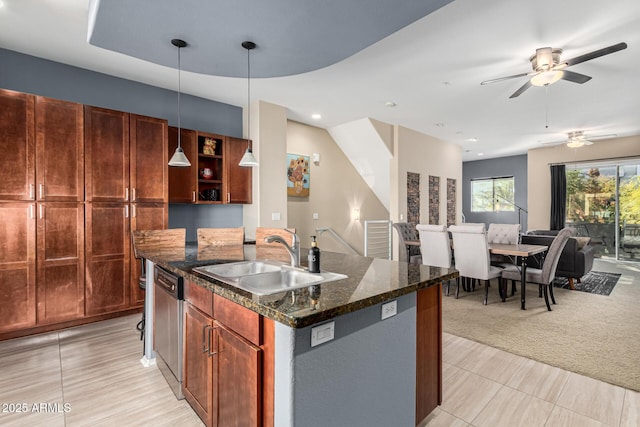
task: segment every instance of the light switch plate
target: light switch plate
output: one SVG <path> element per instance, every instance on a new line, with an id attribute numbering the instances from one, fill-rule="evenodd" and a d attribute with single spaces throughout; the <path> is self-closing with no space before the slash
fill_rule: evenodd
<path id="1" fill-rule="evenodd" d="M 317 213 L 313 213 L 313 216 L 312 216 L 314 220 L 315 220 L 319 219 L 319 214 Z"/>
<path id="2" fill-rule="evenodd" d="M 393 300 L 393 301 L 383 304 L 382 305 L 381 316 L 381 320 L 384 320 L 397 314 L 397 300 Z"/>
<path id="3" fill-rule="evenodd" d="M 273 212 L 272 215 L 272 219 L 273 221 L 277 221 L 281 220 L 281 216 L 280 212 Z"/>
<path id="4" fill-rule="evenodd" d="M 330 341 L 334 339 L 335 323 L 336 322 L 332 321 L 327 323 L 311 328 L 311 347 Z"/>

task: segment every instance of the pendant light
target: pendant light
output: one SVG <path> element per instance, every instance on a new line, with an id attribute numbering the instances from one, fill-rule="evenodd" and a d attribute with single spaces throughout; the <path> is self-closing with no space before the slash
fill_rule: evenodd
<path id="1" fill-rule="evenodd" d="M 180 79 L 181 64 L 180 57 L 180 49 L 187 46 L 186 42 L 180 39 L 172 39 L 171 43 L 178 48 L 178 128 L 177 132 L 178 144 L 176 149 L 168 164 L 169 166 L 180 167 L 187 167 L 192 166 L 185 154 L 181 146 L 180 106 L 180 92 L 181 94 Z"/>
<path id="2" fill-rule="evenodd" d="M 245 153 L 239 162 L 239 166 L 245 167 L 249 167 L 258 166 L 258 162 L 252 152 L 250 134 L 250 114 L 250 59 L 250 51 L 256 47 L 256 44 L 250 41 L 244 41 L 241 46 L 247 50 L 247 91 L 248 95 L 247 110 L 247 134 L 248 144 Z"/>

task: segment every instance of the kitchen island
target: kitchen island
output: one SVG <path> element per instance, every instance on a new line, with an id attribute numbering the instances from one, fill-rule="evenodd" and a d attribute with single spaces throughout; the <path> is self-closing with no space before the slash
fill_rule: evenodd
<path id="1" fill-rule="evenodd" d="M 197 266 L 257 259 L 255 245 L 202 251 L 189 243 L 185 249 L 174 252 L 142 253 L 150 272 L 155 264 L 185 279 L 185 367 L 183 388 L 189 388 L 189 377 L 197 363 L 190 363 L 193 354 L 213 360 L 213 380 L 206 385 L 219 394 L 211 406 L 199 399 L 187 399 L 207 424 L 224 425 L 225 410 L 224 396 L 229 397 L 228 404 L 238 406 L 238 402 L 247 396 L 256 401 L 240 406 L 240 413 L 253 412 L 250 424 L 284 426 L 415 426 L 441 402 L 441 283 L 458 276 L 456 270 L 322 251 L 321 270 L 347 275 L 344 279 L 270 295 L 256 295 L 193 271 Z M 146 311 L 148 326 L 153 324 L 152 318 L 153 286 L 147 286 Z M 208 321 L 189 338 L 189 325 L 201 325 L 190 321 L 190 312 Z M 145 359 L 152 360 L 152 327 L 147 327 Z M 243 384 L 241 393 L 230 392 L 228 387 L 236 376 Z M 242 353 L 236 344 L 225 347 L 231 339 L 241 339 L 249 351 Z M 231 374 L 221 364 L 239 360 L 243 365 L 229 367 Z M 217 330 L 212 340 L 208 331 Z M 255 378 L 242 378 L 248 372 Z M 226 378 L 227 386 L 220 384 Z"/>

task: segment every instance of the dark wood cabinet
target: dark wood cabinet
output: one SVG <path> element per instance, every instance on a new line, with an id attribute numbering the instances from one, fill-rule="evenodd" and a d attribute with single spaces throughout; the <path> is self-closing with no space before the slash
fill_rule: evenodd
<path id="1" fill-rule="evenodd" d="M 209 341 L 211 337 L 209 332 L 213 325 L 213 319 L 196 308 L 191 304 L 185 303 L 184 310 L 183 381 L 182 385 L 185 398 L 207 427 L 212 425 L 213 405 L 213 359 L 210 354 L 210 345 Z"/>
<path id="2" fill-rule="evenodd" d="M 123 310 L 129 306 L 130 294 L 130 248 L 131 242 L 129 228 L 129 205 L 118 203 L 86 203 L 86 241 L 85 245 L 86 261 L 85 287 L 86 309 L 87 316 Z"/>
<path id="3" fill-rule="evenodd" d="M 84 106 L 85 116 L 85 193 L 87 201 L 96 202 L 129 202 L 129 113 L 88 106 Z"/>
<path id="4" fill-rule="evenodd" d="M 0 252 L 0 299 L 2 307 L 0 311 L 0 332 L 6 332 L 35 326 L 36 320 L 36 312 L 35 308 L 36 300 L 36 223 L 35 216 L 36 204 L 25 202 L 6 202 L 0 204 L 0 241 L 2 245 Z"/>
<path id="5" fill-rule="evenodd" d="M 169 167 L 169 203 L 217 204 L 238 203 L 246 204 L 252 203 L 252 168 L 240 167 L 239 163 L 247 148 L 248 140 L 211 133 L 181 129 L 181 145 L 187 157 L 191 163 L 191 167 Z M 168 155 L 172 156 L 177 146 L 177 128 L 169 127 L 169 134 Z"/>
<path id="6" fill-rule="evenodd" d="M 149 202 L 168 203 L 168 175 L 167 170 L 168 166 L 167 147 L 168 136 L 167 121 L 162 119 L 130 114 L 130 151 L 129 160 L 131 193 L 130 200 L 137 203 Z"/>
<path id="7" fill-rule="evenodd" d="M 214 363 L 214 384 L 217 383 L 217 399 L 214 399 L 214 426 L 222 427 L 235 425 L 252 426 L 261 426 L 261 381 L 262 377 L 261 366 L 262 359 L 261 349 L 240 336 L 232 332 L 219 322 L 215 321 L 212 333 L 216 335 L 214 348 L 217 358 Z"/>
<path id="8" fill-rule="evenodd" d="M 37 203 L 37 325 L 59 322 L 81 318 L 84 314 L 84 205 L 76 203 L 54 202 Z"/>
<path id="9" fill-rule="evenodd" d="M 180 129 L 181 141 L 181 146 L 186 156 L 191 163 L 191 167 L 169 167 L 168 171 L 169 181 L 169 203 L 195 203 L 197 199 L 197 134 L 194 130 Z M 168 132 L 169 137 L 168 150 L 169 159 L 174 153 L 178 144 L 178 129 L 175 127 L 169 127 Z"/>
<path id="10" fill-rule="evenodd" d="M 418 424 L 432 412 L 436 407 L 442 403 L 442 284 L 417 291 L 417 304 L 416 369 L 416 424 Z"/>
<path id="11" fill-rule="evenodd" d="M 37 96 L 35 106 L 36 152 L 36 198 L 40 201 L 71 201 L 80 202 L 84 200 L 84 128 L 83 105 L 75 103 Z"/>
<path id="12" fill-rule="evenodd" d="M 248 146 L 248 140 L 230 137 L 226 137 L 225 141 L 224 158 L 225 169 L 224 178 L 226 197 L 226 203 L 248 204 L 252 203 L 252 168 L 239 166 L 239 163 L 243 156 Z"/>
<path id="13" fill-rule="evenodd" d="M 35 200 L 34 174 L 35 168 L 34 108 L 35 96 L 7 90 L 0 90 L 0 154 L 0 200 Z"/>
<path id="14" fill-rule="evenodd" d="M 207 426 L 223 427 L 232 425 L 251 426 L 261 426 L 263 421 L 263 349 L 250 340 L 262 339 L 261 328 L 261 317 L 255 313 L 230 301 L 206 291 L 208 295 L 203 292 L 204 288 L 187 281 L 185 285 L 183 388 L 183 394 L 194 410 Z M 220 314 L 228 323 L 204 313 L 216 313 L 220 310 L 225 312 Z M 249 339 L 239 333 L 249 333 Z"/>
<path id="15" fill-rule="evenodd" d="M 141 230 L 156 230 L 168 228 L 168 205 L 160 203 L 132 203 L 130 206 L 130 231 Z M 144 305 L 145 291 L 140 288 L 138 283 L 141 271 L 140 261 L 133 256 L 133 247 L 131 247 L 130 274 L 130 307 L 141 307 Z"/>

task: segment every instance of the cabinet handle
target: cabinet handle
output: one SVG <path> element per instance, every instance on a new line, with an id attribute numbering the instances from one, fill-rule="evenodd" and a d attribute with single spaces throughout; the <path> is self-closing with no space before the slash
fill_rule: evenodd
<path id="1" fill-rule="evenodd" d="M 136 216 L 136 205 L 132 205 L 132 218 L 135 218 Z"/>
<path id="2" fill-rule="evenodd" d="M 128 201 L 129 199 L 129 189 L 127 186 L 125 189 L 125 201 Z"/>
<path id="3" fill-rule="evenodd" d="M 125 205 L 125 218 L 129 218 L 129 205 Z"/>
<path id="4" fill-rule="evenodd" d="M 215 327 L 210 327 L 209 338 L 209 345 L 210 349 L 208 353 L 208 356 L 213 356 L 217 354 L 218 347 L 217 338 L 217 333 L 215 334 L 216 336 L 215 351 L 212 352 L 211 349 L 211 336 L 217 328 L 217 327 L 213 326 Z"/>
<path id="5" fill-rule="evenodd" d="M 136 199 L 136 188 L 132 188 L 132 196 L 131 201 L 135 201 Z"/>
<path id="6" fill-rule="evenodd" d="M 205 325 L 203 326 L 202 339 L 202 352 L 204 353 L 208 353 L 210 349 L 210 335 L 207 334 L 208 329 L 212 326 L 208 325 Z"/>
<path id="7" fill-rule="evenodd" d="M 30 219 L 34 219 L 34 204 L 30 204 L 29 213 Z"/>
<path id="8" fill-rule="evenodd" d="M 39 219 L 43 219 L 44 215 L 44 205 L 40 204 L 39 205 Z"/>
<path id="9" fill-rule="evenodd" d="M 196 201 L 196 193 L 194 190 L 192 193 L 192 202 L 195 203 Z"/>
<path id="10" fill-rule="evenodd" d="M 227 203 L 230 203 L 231 201 L 230 193 L 231 192 L 227 193 Z"/>
<path id="11" fill-rule="evenodd" d="M 44 184 L 40 183 L 42 184 L 39 184 L 39 197 L 40 199 L 44 199 Z"/>
<path id="12" fill-rule="evenodd" d="M 33 200 L 35 196 L 34 195 L 34 184 L 29 184 L 29 199 L 32 200 Z"/>

